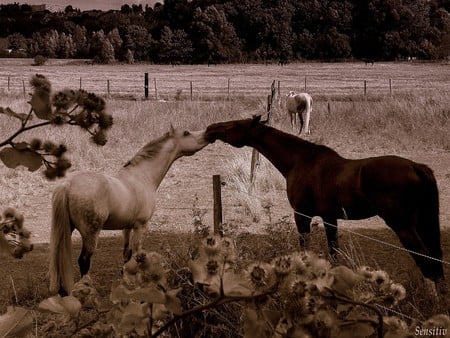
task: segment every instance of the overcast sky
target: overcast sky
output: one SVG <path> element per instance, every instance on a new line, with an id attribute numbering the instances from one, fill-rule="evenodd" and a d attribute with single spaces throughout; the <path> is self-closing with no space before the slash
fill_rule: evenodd
<path id="1" fill-rule="evenodd" d="M 71 5 L 75 8 L 79 8 L 81 11 L 92 9 L 97 9 L 105 11 L 111 9 L 119 9 L 124 4 L 142 4 L 143 8 L 147 3 L 148 4 L 153 7 L 154 3 L 158 2 L 163 3 L 163 0 L 128 0 L 130 1 L 122 0 L 81 0 L 75 1 L 53 0 L 0 0 L 0 4 L 11 4 L 17 2 L 20 4 L 24 4 L 25 3 L 30 5 L 35 4 L 46 4 L 48 10 L 53 11 L 63 10 L 67 5 Z"/>

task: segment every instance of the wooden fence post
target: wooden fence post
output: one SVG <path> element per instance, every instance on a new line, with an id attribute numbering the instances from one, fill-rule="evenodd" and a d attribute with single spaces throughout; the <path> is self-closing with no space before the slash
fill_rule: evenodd
<path id="1" fill-rule="evenodd" d="M 193 83 L 194 82 L 190 81 L 190 99 L 192 102 L 193 98 Z"/>
<path id="2" fill-rule="evenodd" d="M 26 97 L 26 95 L 25 82 L 26 81 L 22 80 L 23 88 L 23 95 L 25 99 Z"/>
<path id="3" fill-rule="evenodd" d="M 9 93 L 10 90 L 10 76 L 8 76 L 7 89 Z"/>
<path id="4" fill-rule="evenodd" d="M 217 234 L 221 234 L 223 233 L 223 229 L 222 225 L 223 221 L 222 216 L 222 212 L 221 189 L 221 182 L 220 175 L 213 175 L 213 190 L 214 212 L 214 233 Z"/>
<path id="5" fill-rule="evenodd" d="M 368 81 L 364 80 L 364 95 L 366 95 L 367 91 L 367 82 Z"/>
<path id="6" fill-rule="evenodd" d="M 228 78 L 227 89 L 228 99 L 230 96 L 230 78 Z"/>
<path id="7" fill-rule="evenodd" d="M 154 78 L 154 82 L 155 94 L 155 100 L 158 100 L 157 84 L 156 78 Z"/>
<path id="8" fill-rule="evenodd" d="M 80 91 L 82 88 L 82 77 L 80 77 L 79 84 Z"/>
<path id="9" fill-rule="evenodd" d="M 392 93 L 392 80 L 390 77 L 389 82 L 389 91 L 391 95 Z"/>
<path id="10" fill-rule="evenodd" d="M 144 93 L 145 99 L 148 99 L 149 93 L 149 82 L 148 73 L 146 73 L 148 72 L 144 73 Z"/>
<path id="11" fill-rule="evenodd" d="M 305 75 L 304 82 L 304 92 L 307 92 L 307 78 Z"/>
<path id="12" fill-rule="evenodd" d="M 108 78 L 107 83 L 107 96 L 110 97 L 110 81 Z"/>

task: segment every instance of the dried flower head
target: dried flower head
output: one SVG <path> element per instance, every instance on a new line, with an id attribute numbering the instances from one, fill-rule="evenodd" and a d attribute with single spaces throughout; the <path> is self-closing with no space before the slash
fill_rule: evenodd
<path id="1" fill-rule="evenodd" d="M 286 256 L 278 257 L 273 260 L 272 264 L 274 267 L 275 274 L 279 277 L 284 277 L 288 275 L 292 270 L 292 257 L 288 255 Z"/>
<path id="2" fill-rule="evenodd" d="M 406 296 L 406 291 L 403 285 L 396 283 L 392 283 L 390 286 L 390 290 L 392 295 L 394 298 L 395 302 L 397 302 L 403 300 Z"/>
<path id="3" fill-rule="evenodd" d="M 265 263 L 255 264 L 251 264 L 246 270 L 245 274 L 246 278 L 250 283 L 251 286 L 258 291 L 260 291 L 263 289 L 270 288 L 276 281 L 276 277 L 274 273 L 274 269 L 272 265 Z"/>
<path id="4" fill-rule="evenodd" d="M 372 273 L 371 282 L 375 285 L 379 287 L 382 287 L 386 285 L 390 282 L 390 279 L 388 275 L 385 271 L 379 270 L 377 270 Z"/>

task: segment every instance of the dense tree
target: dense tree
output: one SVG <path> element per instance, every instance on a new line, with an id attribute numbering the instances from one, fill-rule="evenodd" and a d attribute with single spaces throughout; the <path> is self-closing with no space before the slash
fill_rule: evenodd
<path id="1" fill-rule="evenodd" d="M 290 59 L 330 59 L 363 58 L 390 60 L 400 59 L 412 56 L 424 59 L 449 56 L 450 26 L 450 0 L 301 0 L 165 0 L 155 4 L 153 8 L 139 5 L 123 5 L 120 11 L 81 11 L 69 5 L 62 11 L 55 13 L 48 11 L 35 11 L 29 6 L 16 4 L 0 5 L 0 37 L 8 38 L 7 43 L 14 49 L 25 49 L 30 57 L 39 54 L 49 57 L 63 57 L 94 58 L 104 48 L 110 49 L 106 44 L 91 42 L 92 33 L 102 30 L 115 52 L 114 59 L 127 60 L 131 56 L 138 61 L 169 62 L 230 62 L 253 61 L 286 61 Z"/>
<path id="2" fill-rule="evenodd" d="M 18 51 L 27 47 L 27 42 L 25 38 L 22 34 L 18 33 L 14 33 L 14 34 L 9 35 L 7 39 L 8 41 L 8 48 L 12 49 L 14 51 Z"/>
<path id="3" fill-rule="evenodd" d="M 160 39 L 158 45 L 158 61 L 165 63 L 190 63 L 193 51 L 192 43 L 187 34 L 184 30 L 178 30 L 172 31 L 169 27 L 165 26 L 162 31 Z"/>
<path id="4" fill-rule="evenodd" d="M 113 48 L 115 57 L 116 59 L 120 59 L 121 57 L 121 53 L 123 42 L 122 38 L 120 36 L 119 30 L 116 27 L 107 34 L 107 38 L 111 44 Z"/>
<path id="5" fill-rule="evenodd" d="M 145 27 L 136 25 L 130 25 L 125 28 L 123 42 L 124 48 L 131 50 L 133 53 L 135 60 L 148 60 L 150 54 L 150 50 L 154 43 L 152 38 Z"/>
<path id="6" fill-rule="evenodd" d="M 115 60 L 115 53 L 114 48 L 110 41 L 107 38 L 103 30 L 93 33 L 91 40 L 91 49 L 95 55 L 94 60 L 99 63 L 109 63 Z"/>
<path id="7" fill-rule="evenodd" d="M 194 14 L 192 26 L 192 31 L 195 61 L 202 62 L 231 62 L 239 60 L 240 42 L 233 27 L 228 21 L 223 11 L 218 9 L 214 6 L 209 6 L 204 10 L 197 8 Z"/>

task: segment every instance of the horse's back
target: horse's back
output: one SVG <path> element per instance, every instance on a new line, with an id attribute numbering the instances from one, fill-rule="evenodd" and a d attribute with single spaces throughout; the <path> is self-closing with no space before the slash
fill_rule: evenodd
<path id="1" fill-rule="evenodd" d="M 90 223 L 91 226 L 100 229 L 120 229 L 131 226 L 135 220 L 134 209 L 137 204 L 133 190 L 123 181 L 116 177 L 96 172 L 83 171 L 74 174 L 64 183 L 67 194 L 70 215 L 77 228 L 83 225 L 81 223 Z"/>
<path id="2" fill-rule="evenodd" d="M 403 158 L 395 156 L 384 156 L 382 157 L 366 159 L 362 164 L 360 177 L 362 188 L 366 196 L 386 214 L 392 213 L 398 215 L 412 214 L 419 210 L 423 204 L 424 199 L 436 199 L 437 188 L 432 170 L 425 165 Z M 423 174 L 418 173 L 418 167 L 423 171 L 426 167 L 426 181 Z M 435 188 L 430 189 L 430 184 Z M 384 218 L 380 211 L 379 215 Z M 429 195 L 431 191 L 433 195 Z"/>

